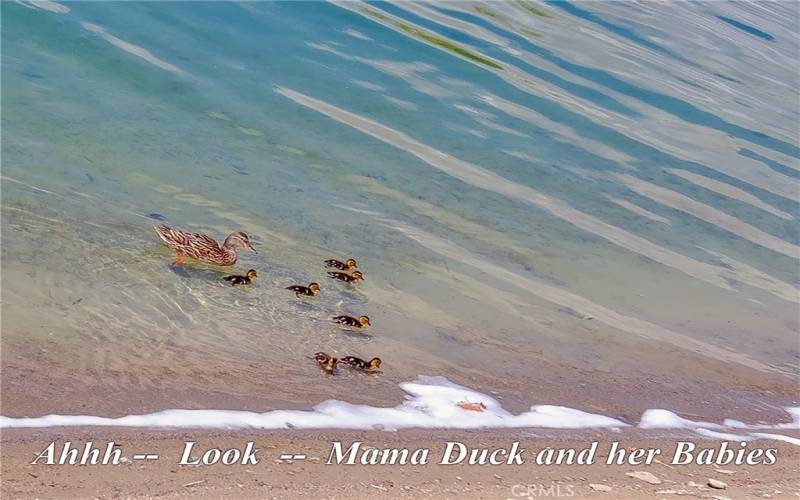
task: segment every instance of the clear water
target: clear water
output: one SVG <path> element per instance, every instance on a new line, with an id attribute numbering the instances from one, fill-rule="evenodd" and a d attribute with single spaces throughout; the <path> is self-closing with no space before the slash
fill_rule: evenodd
<path id="1" fill-rule="evenodd" d="M 90 400 L 109 409 L 159 409 L 163 399 L 198 407 L 257 398 L 302 404 L 332 397 L 354 401 L 396 401 L 396 383 L 423 373 L 443 376 L 479 389 L 501 389 L 520 396 L 538 391 L 601 402 L 623 396 L 576 387 L 598 376 L 624 385 L 641 377 L 742 389 L 749 377 L 789 384 L 798 374 L 797 326 L 800 158 L 798 139 L 797 4 L 563 2 L 415 3 L 106 3 L 2 2 L 2 324 L 4 369 L 28 381 L 5 386 L 4 413 L 26 412 L 25 397 L 55 411 Z M 151 227 L 155 219 L 220 238 L 237 229 L 250 234 L 260 254 L 243 254 L 235 270 L 258 269 L 257 284 L 246 290 L 224 286 L 219 269 L 197 264 L 170 270 L 171 253 L 159 245 Z M 325 381 L 308 356 L 317 351 L 385 358 L 381 377 L 342 376 L 346 383 Z M 354 289 L 326 280 L 322 259 L 356 257 L 368 279 Z M 369 335 L 346 334 L 328 320 L 340 313 L 368 314 L 374 322 Z M 324 291 L 314 302 L 296 301 L 283 286 L 320 280 Z M 675 400 L 700 398 L 689 389 Z"/>

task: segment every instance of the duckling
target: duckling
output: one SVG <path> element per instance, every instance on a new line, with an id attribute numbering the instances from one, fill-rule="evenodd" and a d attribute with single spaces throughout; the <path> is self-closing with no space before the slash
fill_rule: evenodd
<path id="1" fill-rule="evenodd" d="M 360 316 L 357 318 L 345 315 L 341 315 L 339 316 L 333 317 L 333 321 L 339 324 L 360 328 L 363 328 L 371 324 L 368 316 Z"/>
<path id="2" fill-rule="evenodd" d="M 334 259 L 330 259 L 325 261 L 327 267 L 334 268 L 342 270 L 348 270 L 358 267 L 355 259 L 350 258 L 344 262 Z"/>
<path id="3" fill-rule="evenodd" d="M 231 285 L 247 285 L 251 284 L 253 279 L 257 277 L 257 273 L 255 269 L 251 269 L 247 271 L 246 275 L 232 275 L 224 277 L 223 279 L 231 283 Z"/>
<path id="4" fill-rule="evenodd" d="M 322 369 L 328 374 L 332 374 L 338 362 L 338 359 L 324 352 L 317 352 L 314 357 L 315 360 Z"/>
<path id="5" fill-rule="evenodd" d="M 306 296 L 315 296 L 320 289 L 320 285 L 316 282 L 312 282 L 307 286 L 294 285 L 285 288 L 288 290 L 294 291 L 297 297 Z"/>
<path id="6" fill-rule="evenodd" d="M 359 271 L 355 271 L 351 274 L 340 272 L 331 271 L 327 273 L 330 277 L 339 281 L 350 283 L 355 283 L 359 280 L 364 280 L 363 274 Z"/>
<path id="7" fill-rule="evenodd" d="M 361 371 L 367 371 L 371 372 L 379 369 L 382 363 L 382 359 L 375 357 L 368 361 L 366 361 L 360 358 L 352 356 L 345 356 L 339 360 L 339 364 L 344 364 Z"/>

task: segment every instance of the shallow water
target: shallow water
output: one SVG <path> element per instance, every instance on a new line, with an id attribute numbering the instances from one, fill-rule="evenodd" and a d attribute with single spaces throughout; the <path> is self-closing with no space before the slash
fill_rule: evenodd
<path id="1" fill-rule="evenodd" d="M 595 379 L 625 386 L 643 377 L 684 386 L 670 401 L 701 401 L 703 387 L 746 391 L 765 379 L 771 388 L 789 387 L 798 375 L 797 329 L 800 154 L 798 135 L 797 10 L 793 4 L 471 3 L 423 4 L 301 3 L 107 3 L 3 2 L 2 12 L 3 371 L 24 380 L 5 388 L 4 415 L 44 408 L 62 413 L 88 386 L 95 405 L 122 412 L 112 401 L 131 396 L 123 406 L 154 410 L 159 396 L 188 406 L 207 406 L 209 401 L 258 397 L 301 405 L 327 398 L 396 402 L 396 383 L 426 372 L 530 404 L 531 392 L 625 407 L 623 396 L 581 387 Z M 222 270 L 198 264 L 170 270 L 171 253 L 159 245 L 150 226 L 160 221 L 222 238 L 236 229 L 250 233 L 259 255 L 242 254 L 235 270 L 258 269 L 259 277 L 250 289 L 233 289 L 221 283 Z M 340 384 L 322 377 L 308 357 L 318 350 L 385 359 L 381 377 L 343 376 Z M 325 279 L 322 259 L 356 257 L 368 279 L 354 288 Z M 346 334 L 328 319 L 341 313 L 370 315 L 370 335 Z M 314 301 L 298 301 L 282 287 L 313 280 L 321 282 L 323 293 Z M 41 389 L 31 366 L 47 366 L 56 386 Z M 643 385 L 626 397 L 659 399 Z M 769 394 L 757 402 L 772 407 Z"/>

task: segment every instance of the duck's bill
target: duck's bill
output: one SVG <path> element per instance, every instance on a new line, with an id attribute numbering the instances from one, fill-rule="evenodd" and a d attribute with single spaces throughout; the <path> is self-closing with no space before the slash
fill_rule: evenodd
<path id="1" fill-rule="evenodd" d="M 254 254 L 256 254 L 258 253 L 251 244 L 248 244 L 247 248 Z"/>

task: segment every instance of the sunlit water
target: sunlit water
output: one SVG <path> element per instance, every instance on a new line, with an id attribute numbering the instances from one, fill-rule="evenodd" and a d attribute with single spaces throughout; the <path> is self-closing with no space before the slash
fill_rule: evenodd
<path id="1" fill-rule="evenodd" d="M 426 372 L 528 402 L 538 394 L 624 405 L 620 398 L 660 400 L 646 385 L 626 388 L 642 378 L 681 385 L 670 401 L 701 400 L 700 387 L 748 389 L 748 379 L 789 384 L 798 374 L 797 328 L 800 158 L 798 141 L 797 4 L 788 3 L 401 3 L 106 3 L 2 2 L 3 373 L 27 382 L 5 382 L 4 414 L 40 407 L 62 412 L 90 403 L 109 410 L 160 409 L 159 397 L 187 407 L 250 398 L 306 404 L 329 398 L 395 402 L 398 382 Z M 220 280 L 224 270 L 194 264 L 173 271 L 167 266 L 175 256 L 159 245 L 151 224 L 164 222 L 223 238 L 235 229 L 250 233 L 259 255 L 242 254 L 235 270 L 258 269 L 259 277 L 250 289 L 233 289 Z M 318 350 L 385 359 L 381 376 L 325 378 L 308 357 Z M 325 279 L 323 259 L 356 257 L 368 279 L 355 288 Z M 347 334 L 329 320 L 342 313 L 372 317 L 369 335 Z M 314 280 L 323 284 L 321 296 L 300 302 L 282 287 Z"/>

